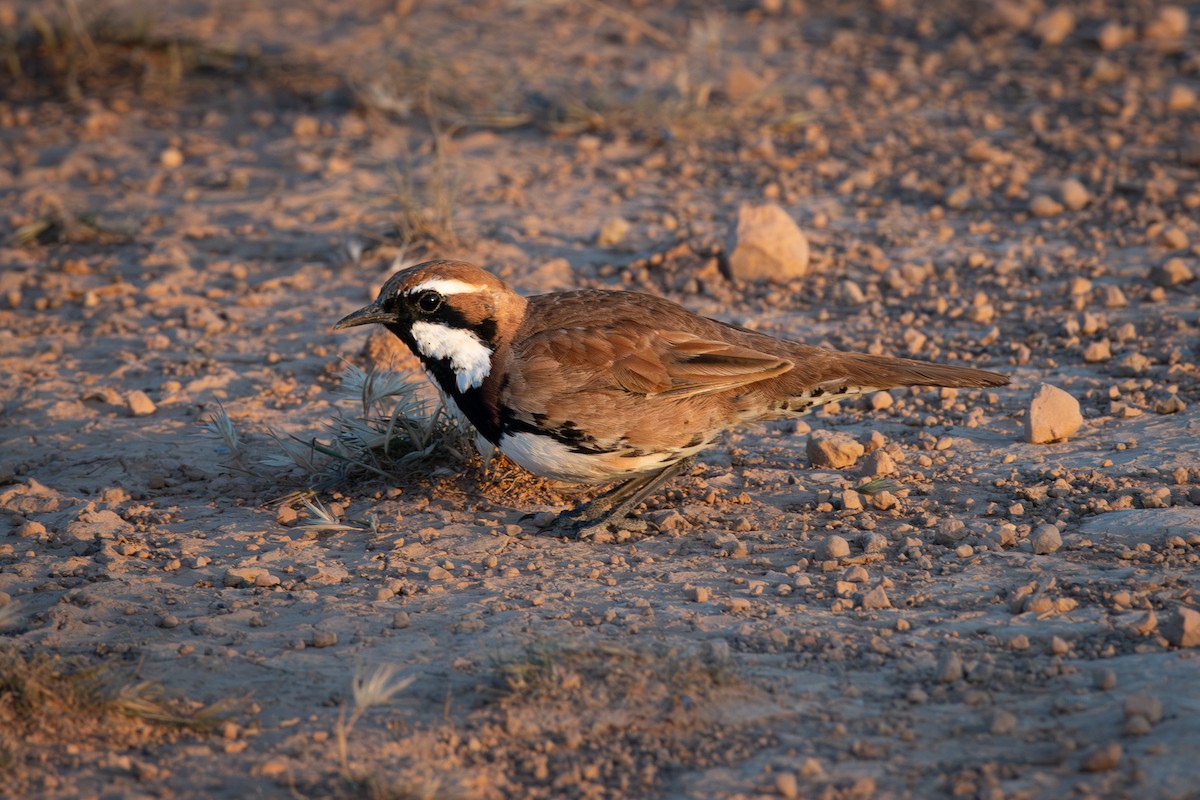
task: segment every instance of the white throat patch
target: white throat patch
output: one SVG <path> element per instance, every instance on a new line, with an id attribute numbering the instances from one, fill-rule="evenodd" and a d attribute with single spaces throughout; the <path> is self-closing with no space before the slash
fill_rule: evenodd
<path id="1" fill-rule="evenodd" d="M 473 332 L 455 328 L 442 324 L 419 321 L 413 323 L 410 330 L 414 340 L 421 354 L 432 360 L 449 359 L 451 367 L 455 374 L 458 389 L 465 392 L 468 388 L 478 388 L 490 373 L 492 351 Z"/>

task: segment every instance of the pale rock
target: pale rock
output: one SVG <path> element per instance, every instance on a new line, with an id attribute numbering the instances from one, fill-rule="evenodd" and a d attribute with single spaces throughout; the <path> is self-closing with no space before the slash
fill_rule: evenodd
<path id="1" fill-rule="evenodd" d="M 859 473 L 864 477 L 875 477 L 893 474 L 896 470 L 896 465 L 893 459 L 885 450 L 878 449 L 873 451 L 863 459 Z"/>
<path id="2" fill-rule="evenodd" d="M 1200 646 L 1200 611 L 1190 608 L 1181 606 L 1175 610 L 1171 617 L 1163 627 L 1163 632 L 1168 641 L 1174 646 L 1187 648 Z"/>
<path id="3" fill-rule="evenodd" d="M 1091 200 L 1090 192 L 1078 179 L 1070 178 L 1060 184 L 1059 193 L 1063 205 L 1069 210 L 1077 211 L 1085 207 Z"/>
<path id="4" fill-rule="evenodd" d="M 1106 339 L 1100 339 L 1089 344 L 1085 349 L 1083 353 L 1083 360 L 1088 363 L 1100 363 L 1109 361 L 1112 356 L 1110 342 Z"/>
<path id="5" fill-rule="evenodd" d="M 154 414 L 157 409 L 156 405 L 144 391 L 139 390 L 135 390 L 128 393 L 126 397 L 126 404 L 129 415 L 135 417 L 148 416 Z"/>
<path id="6" fill-rule="evenodd" d="M 1032 443 L 1047 443 L 1062 440 L 1074 435 L 1083 423 L 1083 419 L 1078 400 L 1063 390 L 1048 384 L 1042 384 L 1032 399 L 1031 403 L 1025 418 L 1025 441 Z"/>
<path id="7" fill-rule="evenodd" d="M 1052 46 L 1060 44 L 1071 34 L 1075 27 L 1075 16 L 1068 6 L 1063 5 L 1053 9 L 1039 19 L 1034 26 L 1033 33 L 1043 44 Z"/>
<path id="8" fill-rule="evenodd" d="M 804 234 L 785 210 L 775 204 L 757 206 L 746 203 L 739 210 L 737 227 L 729 253 L 729 271 L 732 278 L 745 281 L 766 280 L 781 282 L 804 276 L 809 267 L 809 244 Z"/>
<path id="9" fill-rule="evenodd" d="M 1030 541 L 1033 552 L 1038 555 L 1047 555 L 1055 552 L 1061 547 L 1063 542 L 1059 529 L 1055 525 L 1045 524 L 1037 527 L 1031 536 Z"/>
<path id="10" fill-rule="evenodd" d="M 807 454 L 811 465 L 816 468 L 825 468 L 840 469 L 854 465 L 865 452 L 865 448 L 846 433 L 817 430 L 810 435 L 807 445 Z"/>
<path id="11" fill-rule="evenodd" d="M 1032 214 L 1037 217 L 1044 218 L 1056 216 L 1062 213 L 1064 209 L 1064 205 L 1048 195 L 1040 194 L 1034 197 L 1030 202 L 1029 209 Z"/>
<path id="12" fill-rule="evenodd" d="M 1190 282 L 1196 278 L 1184 259 L 1176 257 L 1167 260 L 1164 264 L 1151 268 L 1149 275 L 1149 279 L 1158 286 L 1169 287 Z"/>
<path id="13" fill-rule="evenodd" d="M 845 538 L 835 534 L 826 538 L 818 547 L 817 556 L 823 560 L 827 560 L 841 558 L 848 556 L 850 552 L 849 544 Z"/>
<path id="14" fill-rule="evenodd" d="M 631 229 L 629 222 L 620 217 L 611 217 L 603 222 L 597 234 L 597 244 L 602 247 L 610 248 L 619 245 L 625 241 Z"/>

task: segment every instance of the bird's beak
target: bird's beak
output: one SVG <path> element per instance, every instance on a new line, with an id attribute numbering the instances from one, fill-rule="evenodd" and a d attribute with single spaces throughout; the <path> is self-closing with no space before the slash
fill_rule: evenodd
<path id="1" fill-rule="evenodd" d="M 340 320 L 333 326 L 333 330 L 342 330 L 351 327 L 374 323 L 396 322 L 395 315 L 387 312 L 377 303 L 372 303 L 348 315 Z"/>

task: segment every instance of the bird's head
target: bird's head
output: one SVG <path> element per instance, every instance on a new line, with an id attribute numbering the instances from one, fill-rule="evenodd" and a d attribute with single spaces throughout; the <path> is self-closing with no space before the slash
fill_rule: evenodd
<path id="1" fill-rule="evenodd" d="M 501 345 L 510 339 L 523 320 L 526 302 L 497 277 L 471 264 L 452 261 L 430 261 L 399 271 L 385 283 L 375 301 L 338 321 L 334 326 L 335 330 L 373 323 L 382 324 L 403 341 L 423 362 L 445 391 L 452 392 L 454 387 L 460 393 L 479 388 L 490 373 L 494 354 Z"/>

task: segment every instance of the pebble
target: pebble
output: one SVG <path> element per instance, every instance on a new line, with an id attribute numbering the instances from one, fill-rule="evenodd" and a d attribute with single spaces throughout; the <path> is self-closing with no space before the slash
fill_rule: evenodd
<path id="1" fill-rule="evenodd" d="M 702 603 L 710 602 L 711 592 L 708 587 L 696 586 L 689 591 L 690 598 L 693 602 Z"/>
<path id="2" fill-rule="evenodd" d="M 1048 195 L 1040 194 L 1030 200 L 1029 209 L 1032 214 L 1037 217 L 1044 218 L 1056 216 L 1062 213 L 1064 209 L 1064 205 Z"/>
<path id="3" fill-rule="evenodd" d="M 1094 671 L 1093 676 L 1093 683 L 1096 688 L 1103 691 L 1107 691 L 1116 687 L 1118 679 L 1115 671 L 1109 668 L 1099 668 Z"/>
<path id="4" fill-rule="evenodd" d="M 1190 282 L 1195 279 L 1194 273 L 1182 258 L 1174 257 L 1165 261 L 1162 265 L 1151 268 L 1149 275 L 1150 281 L 1159 286 L 1170 287 Z"/>
<path id="5" fill-rule="evenodd" d="M 1053 46 L 1060 44 L 1071 34 L 1075 27 L 1075 15 L 1067 5 L 1060 5 L 1041 17 L 1034 25 L 1033 33 L 1045 45 Z"/>
<path id="6" fill-rule="evenodd" d="M 428 570 L 427 576 L 429 581 L 442 581 L 451 579 L 454 576 L 449 571 L 442 567 L 435 565 Z"/>
<path id="7" fill-rule="evenodd" d="M 858 491 L 851 489 L 847 489 L 842 492 L 840 497 L 842 509 L 846 511 L 858 511 L 863 509 L 861 496 Z"/>
<path id="8" fill-rule="evenodd" d="M 1147 24 L 1144 31 L 1145 37 L 1150 40 L 1177 40 L 1186 35 L 1189 27 L 1188 11 L 1181 7 L 1174 4 L 1161 7 L 1158 14 L 1151 22 Z"/>
<path id="9" fill-rule="evenodd" d="M 1200 611 L 1180 606 L 1175 610 L 1163 628 L 1163 633 L 1169 642 L 1176 647 L 1187 648 L 1200 646 Z"/>
<path id="10" fill-rule="evenodd" d="M 1148 370 L 1153 365 L 1148 357 L 1138 352 L 1134 352 L 1129 354 L 1117 362 L 1114 370 L 1115 374 L 1121 377 L 1134 377 L 1139 376 Z"/>
<path id="11" fill-rule="evenodd" d="M 411 623 L 410 613 L 406 612 L 400 611 L 394 614 L 392 620 L 392 628 L 397 629 L 405 629 L 409 627 Z"/>
<path id="12" fill-rule="evenodd" d="M 1025 418 L 1025 440 L 1031 443 L 1047 443 L 1063 440 L 1075 434 L 1082 424 L 1083 420 L 1078 400 L 1063 390 L 1049 384 L 1042 384 L 1032 399 Z"/>
<path id="13" fill-rule="evenodd" d="M 1114 769 L 1120 762 L 1123 752 L 1120 744 L 1113 742 L 1094 751 L 1086 758 L 1081 767 L 1084 772 L 1105 772 Z"/>
<path id="14" fill-rule="evenodd" d="M 934 674 L 935 681 L 941 683 L 952 683 L 962 679 L 964 675 L 964 667 L 961 659 L 956 651 L 946 651 L 939 659 Z"/>
<path id="15" fill-rule="evenodd" d="M 1164 712 L 1162 701 L 1156 696 L 1145 692 L 1137 692 L 1127 696 L 1123 705 L 1123 718 L 1141 717 L 1152 723 L 1156 723 L 1162 720 Z"/>
<path id="16" fill-rule="evenodd" d="M 1057 526 L 1050 524 L 1045 524 L 1037 527 L 1030 538 L 1032 550 L 1037 555 L 1049 555 L 1060 549 L 1063 543 L 1061 534 Z"/>
<path id="17" fill-rule="evenodd" d="M 846 539 L 839 535 L 834 534 L 828 537 L 818 546 L 817 551 L 818 558 L 825 560 L 841 558 L 848 556 L 850 552 L 849 544 Z"/>
<path id="18" fill-rule="evenodd" d="M 746 203 L 739 208 L 737 225 L 729 251 L 728 260 L 730 275 L 734 279 L 747 281 L 764 280 L 784 282 L 806 275 L 809 265 L 809 246 L 807 238 L 796 223 L 784 209 L 774 203 L 758 206 Z"/>
<path id="19" fill-rule="evenodd" d="M 139 390 L 135 390 L 128 393 L 126 400 L 127 409 L 131 417 L 138 417 L 153 415 L 157 409 L 156 405 L 144 391 Z"/>
<path id="20" fill-rule="evenodd" d="M 1112 355 L 1110 343 L 1107 339 L 1100 339 L 1089 344 L 1085 349 L 1083 353 L 1083 360 L 1088 363 L 1098 363 L 1110 361 Z"/>
<path id="21" fill-rule="evenodd" d="M 1078 179 L 1070 178 L 1062 182 L 1059 188 L 1059 195 L 1064 206 L 1069 210 L 1077 211 L 1085 207 L 1091 200 L 1090 192 Z"/>
<path id="22" fill-rule="evenodd" d="M 840 469 L 854 465 L 865 452 L 864 446 L 845 433 L 818 430 L 812 432 L 807 443 L 807 454 L 811 465 L 816 468 L 825 468 Z"/>
<path id="23" fill-rule="evenodd" d="M 630 223 L 621 217 L 611 217 L 603 222 L 597 234 L 597 244 L 602 247 L 614 247 L 624 242 L 628 236 L 631 228 Z"/>
<path id="24" fill-rule="evenodd" d="M 330 631 L 314 631 L 312 638 L 312 646 L 315 648 L 325 648 L 333 646 L 337 644 L 338 638 L 336 632 Z"/>
<path id="25" fill-rule="evenodd" d="M 157 625 L 159 628 L 169 629 L 177 627 L 180 623 L 179 618 L 171 614 L 166 614 L 159 618 Z"/>
<path id="26" fill-rule="evenodd" d="M 1018 723 L 1017 717 L 1008 711 L 1002 709 L 997 711 L 993 714 L 989 729 L 992 735 L 1007 735 L 1012 733 L 1016 730 Z"/>
<path id="27" fill-rule="evenodd" d="M 857 543 L 864 553 L 874 553 L 883 552 L 888 547 L 888 539 L 881 534 L 874 532 L 863 532 L 857 538 Z"/>
<path id="28" fill-rule="evenodd" d="M 881 582 L 863 594 L 860 600 L 860 608 L 867 610 L 878 610 L 891 608 L 892 605 Z"/>
<path id="29" fill-rule="evenodd" d="M 177 147 L 168 147 L 161 152 L 159 158 L 161 165 L 169 169 L 175 169 L 182 165 L 184 161 L 184 155 Z"/>
<path id="30" fill-rule="evenodd" d="M 800 796 L 799 790 L 799 786 L 796 775 L 791 772 L 781 772 L 776 774 L 775 779 L 775 784 L 776 792 L 782 797 L 792 800 Z"/>
<path id="31" fill-rule="evenodd" d="M 885 450 L 876 449 L 863 459 L 860 469 L 860 474 L 864 477 L 875 477 L 893 474 L 897 469 L 894 460 Z"/>

